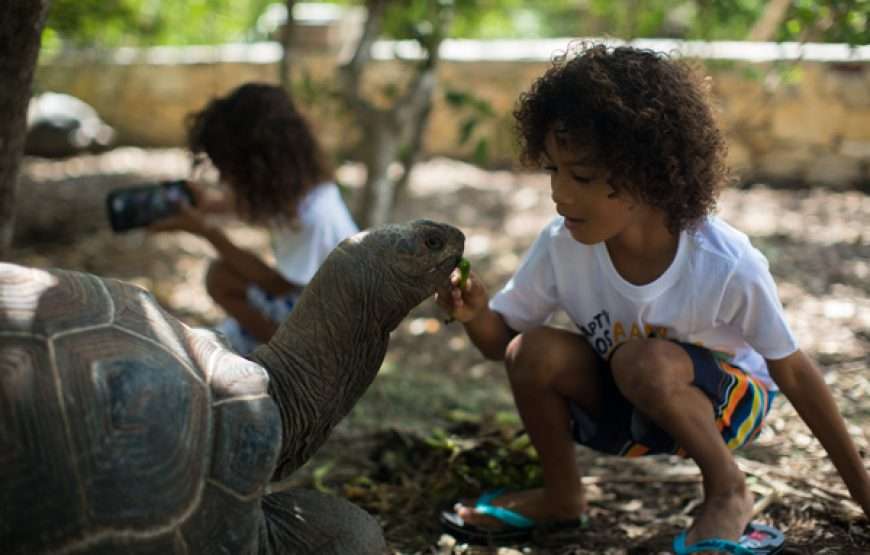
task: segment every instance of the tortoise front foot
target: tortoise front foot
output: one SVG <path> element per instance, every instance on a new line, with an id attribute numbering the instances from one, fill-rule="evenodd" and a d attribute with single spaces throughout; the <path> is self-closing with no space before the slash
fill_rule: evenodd
<path id="1" fill-rule="evenodd" d="M 296 489 L 267 495 L 263 498 L 264 524 L 260 532 L 259 553 L 263 555 L 291 554 L 342 555 L 383 555 L 386 551 L 386 544 L 380 527 L 374 517 L 346 500 L 314 491 Z"/>

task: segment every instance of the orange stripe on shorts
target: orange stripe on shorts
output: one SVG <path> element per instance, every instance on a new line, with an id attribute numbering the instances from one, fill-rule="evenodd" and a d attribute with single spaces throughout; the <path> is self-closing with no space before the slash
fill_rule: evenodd
<path id="1" fill-rule="evenodd" d="M 734 376 L 737 381 L 737 386 L 731 392 L 727 400 L 725 408 L 717 422 L 719 426 L 720 431 L 726 427 L 731 425 L 731 417 L 745 394 L 749 384 L 749 376 L 745 373 L 725 362 L 721 361 L 717 361 L 721 368 L 726 372 Z"/>

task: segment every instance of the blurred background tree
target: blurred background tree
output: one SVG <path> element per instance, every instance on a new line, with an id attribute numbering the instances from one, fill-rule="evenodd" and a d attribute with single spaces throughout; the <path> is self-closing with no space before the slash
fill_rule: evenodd
<path id="1" fill-rule="evenodd" d="M 363 227 L 387 222 L 422 148 L 422 136 L 427 126 L 437 72 L 439 46 L 446 38 L 540 38 L 605 36 L 626 39 L 657 37 L 714 40 L 814 41 L 862 44 L 870 42 L 867 26 L 870 0 L 622 0 L 537 0 L 534 4 L 520 0 L 341 0 L 324 3 L 367 7 L 368 16 L 355 52 L 330 83 L 319 85 L 316 96 L 337 99 L 354 116 L 364 138 L 350 156 L 365 163 L 367 173 L 362 205 L 355 214 Z M 292 13 L 304 3 L 289 0 L 54 0 L 43 37 L 44 54 L 50 56 L 70 48 L 95 47 L 212 44 L 277 40 L 285 49 L 278 71 L 277 80 L 291 91 L 291 45 L 294 29 Z M 370 44 L 381 38 L 415 40 L 420 55 L 406 57 L 406 80 L 375 97 L 361 95 L 360 79 L 371 57 Z M 490 116 L 471 91 L 449 86 L 445 99 L 450 106 L 467 113 L 459 131 L 461 141 L 469 141 L 479 120 Z M 486 158 L 487 139 L 477 138 L 475 158 Z M 396 176 L 388 170 L 398 164 L 402 171 Z M 307 78 L 303 75 L 295 75 L 297 81 Z"/>
<path id="2" fill-rule="evenodd" d="M 43 48 L 95 46 L 107 47 L 127 46 L 214 44 L 257 40 L 256 22 L 265 9 L 273 0 L 54 0 L 50 9 L 43 42 Z"/>
<path id="3" fill-rule="evenodd" d="M 627 0 L 620 2 L 605 0 L 541 0 L 531 3 L 520 0 L 457 0 L 448 36 L 459 38 L 502 38 L 608 36 L 621 38 L 664 37 L 719 40 L 746 40 L 763 16 L 772 14 L 770 31 L 760 38 L 764 40 L 836 42 L 869 44 L 870 34 L 867 24 L 870 0 Z M 44 36 L 44 47 L 55 49 L 65 46 L 127 46 L 210 44 L 263 40 L 268 38 L 257 22 L 273 0 L 54 0 Z M 392 2 L 384 21 L 383 32 L 386 37 L 409 38 L 408 19 L 423 11 L 425 2 L 403 0 Z M 346 0 L 327 3 L 348 5 L 364 3 L 359 1 Z"/>
<path id="4" fill-rule="evenodd" d="M 457 9 L 462 5 L 473 6 L 474 0 L 440 0 L 433 2 L 426 0 L 405 0 L 400 3 L 392 0 L 366 0 L 367 16 L 362 35 L 350 60 L 340 68 L 335 93 L 353 115 L 363 133 L 355 150 L 366 168 L 366 178 L 363 190 L 362 206 L 357 210 L 356 221 L 363 227 L 383 225 L 390 220 L 397 197 L 405 186 L 422 147 L 422 138 L 428 124 L 437 77 L 440 46 L 448 33 Z M 408 82 L 402 90 L 390 84 L 376 99 L 362 93 L 363 72 L 370 59 L 372 43 L 383 35 L 388 28 L 401 38 L 411 38 L 420 48 L 420 59 L 411 58 L 407 64 Z M 398 177 L 391 175 L 390 168 L 398 162 L 402 172 Z"/>
<path id="5" fill-rule="evenodd" d="M 14 226 L 18 173 L 26 136 L 26 111 L 31 93 L 34 70 L 39 51 L 41 33 L 43 29 L 49 4 L 47 0 L 34 0 L 26 3 L 10 2 L 0 3 L 0 84 L 0 118 L 4 123 L 0 128 L 0 260 L 4 259 L 11 244 Z"/>

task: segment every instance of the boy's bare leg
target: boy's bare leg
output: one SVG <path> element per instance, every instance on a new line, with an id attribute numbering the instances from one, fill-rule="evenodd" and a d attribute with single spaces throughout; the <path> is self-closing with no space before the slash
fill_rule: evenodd
<path id="1" fill-rule="evenodd" d="M 249 281 L 236 273 L 226 264 L 220 260 L 216 260 L 210 265 L 206 278 L 206 289 L 215 302 L 222 307 L 227 314 L 236 319 L 242 327 L 250 333 L 259 341 L 264 342 L 269 340 L 278 328 L 277 324 L 266 317 L 249 303 L 247 299 L 247 289 Z"/>
<path id="2" fill-rule="evenodd" d="M 528 434 L 541 459 L 543 474 L 544 488 L 507 493 L 494 500 L 495 504 L 508 508 L 536 521 L 542 522 L 575 518 L 587 510 L 575 456 L 574 440 L 571 434 L 568 401 L 573 400 L 592 415 L 600 412 L 600 385 L 596 367 L 598 363 L 596 356 L 583 338 L 568 332 L 551 328 L 537 328 L 514 338 L 507 349 L 506 364 L 515 402 Z M 457 504 L 456 511 L 465 521 L 478 526 L 494 528 L 503 527 L 501 523 L 474 510 L 473 501 Z"/>
<path id="3" fill-rule="evenodd" d="M 622 392 L 633 405 L 671 435 L 698 465 L 702 473 L 705 498 L 700 514 L 695 520 L 687 535 L 687 544 L 711 537 L 738 540 L 752 516 L 753 499 L 746 486 L 744 477 L 715 424 L 712 402 L 692 382 L 694 378 L 694 366 L 687 353 L 675 343 L 660 339 L 644 339 L 627 342 L 612 356 L 611 365 L 615 381 Z"/>

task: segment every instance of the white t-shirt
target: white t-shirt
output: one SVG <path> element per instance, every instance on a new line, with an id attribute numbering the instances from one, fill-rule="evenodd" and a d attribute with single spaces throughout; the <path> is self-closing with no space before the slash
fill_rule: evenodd
<path id="1" fill-rule="evenodd" d="M 747 236 L 715 217 L 706 218 L 694 231 L 681 233 L 676 255 L 668 269 L 653 282 L 640 286 L 629 283 L 615 270 L 605 244 L 585 245 L 572 238 L 561 217 L 556 217 L 541 233 L 524 258 L 511 280 L 490 301 L 491 309 L 500 313 L 511 328 L 520 332 L 545 323 L 558 308 L 566 312 L 597 353 L 606 358 L 616 345 L 635 337 L 646 337 L 651 334 L 696 344 L 723 354 L 730 362 L 757 377 L 771 389 L 775 389 L 764 359 L 781 359 L 797 351 L 797 343 L 785 320 L 778 294 L 765 257 L 751 245 Z"/>
<path id="2" fill-rule="evenodd" d="M 341 241 L 359 231 L 344 203 L 337 185 L 331 182 L 319 185 L 311 190 L 301 201 L 298 210 L 298 216 L 293 224 L 273 224 L 271 230 L 271 241 L 278 271 L 288 280 L 302 286 L 307 285 L 327 256 Z"/>

